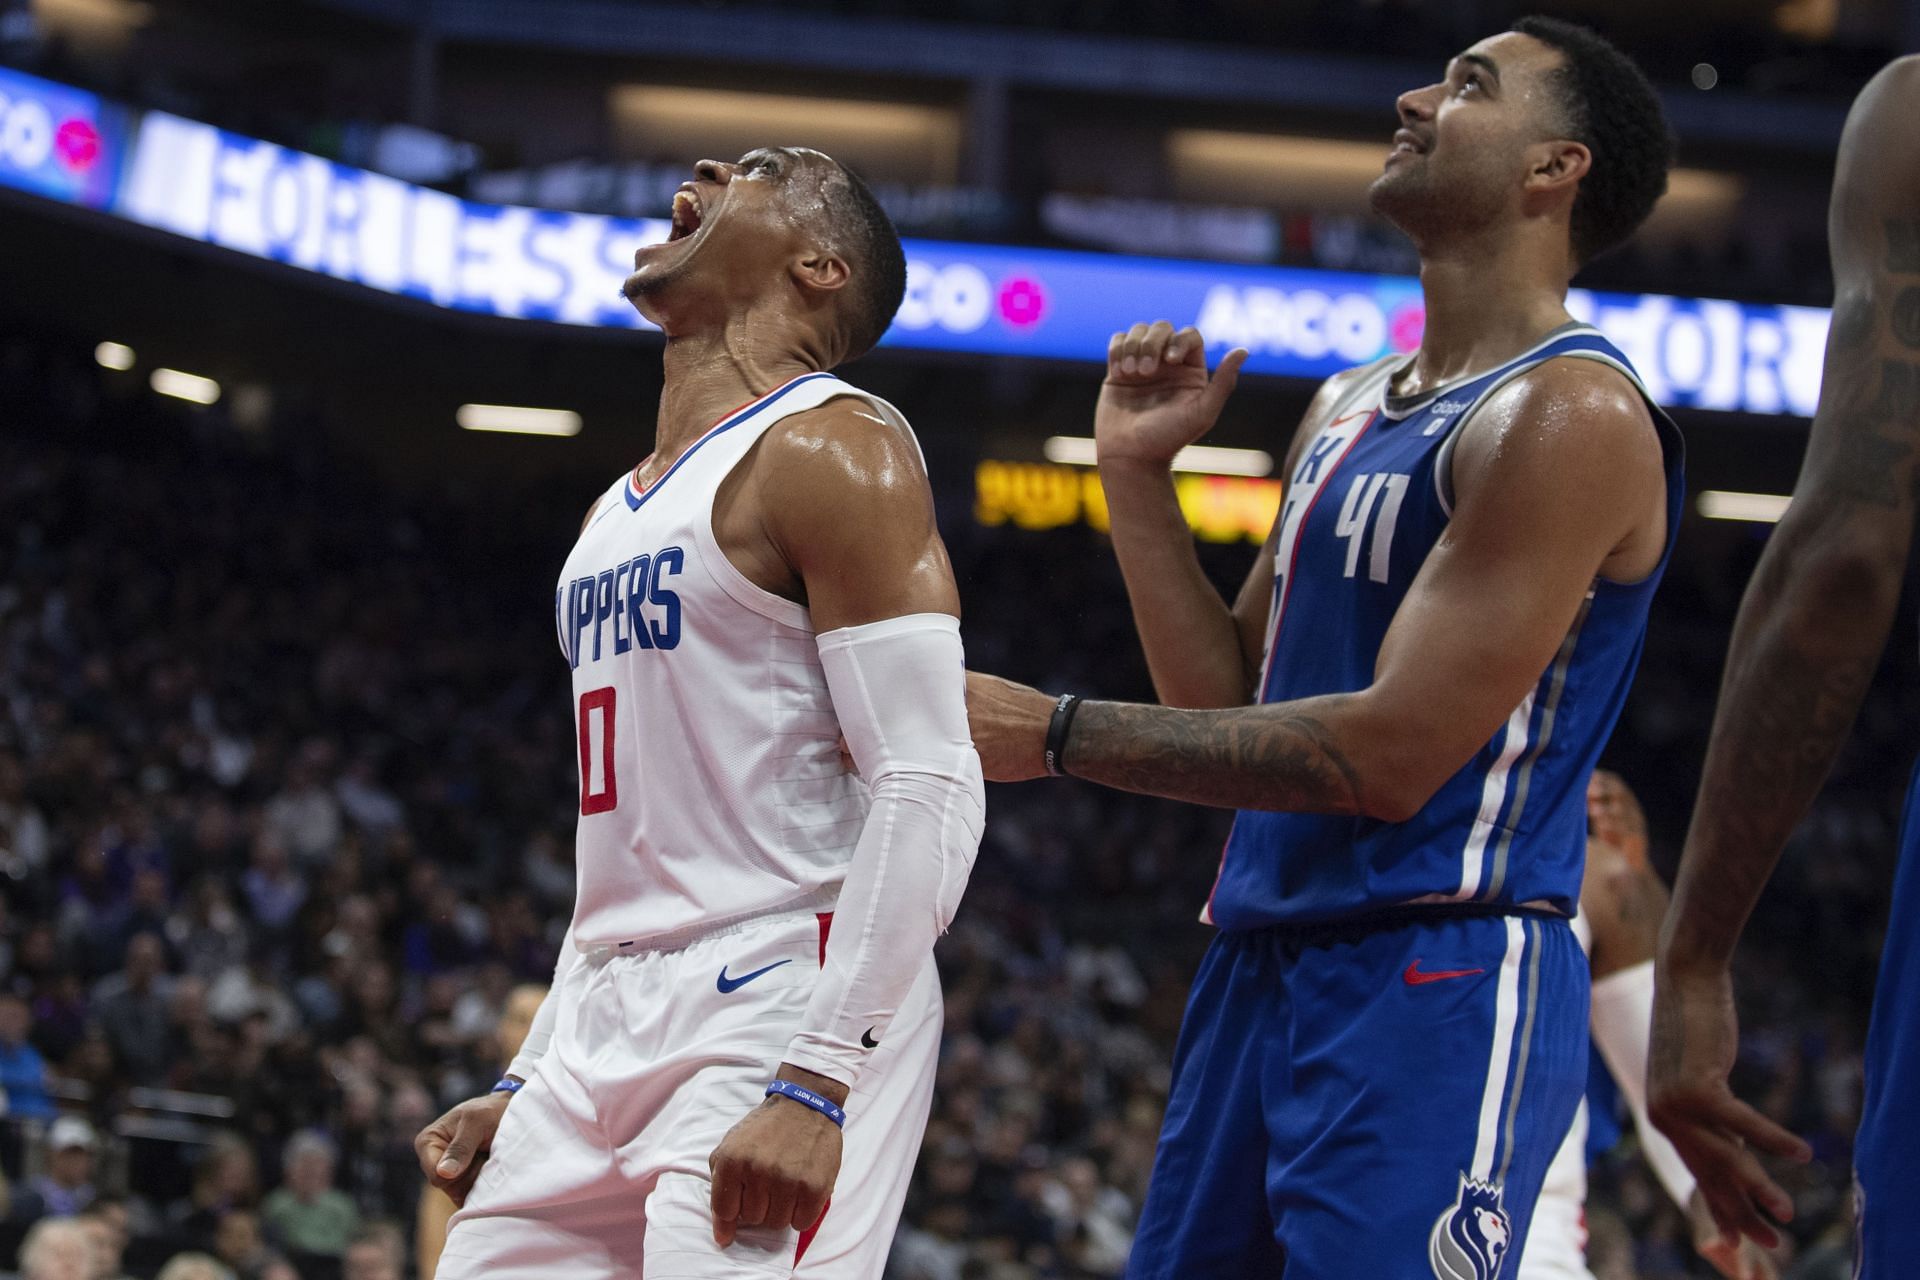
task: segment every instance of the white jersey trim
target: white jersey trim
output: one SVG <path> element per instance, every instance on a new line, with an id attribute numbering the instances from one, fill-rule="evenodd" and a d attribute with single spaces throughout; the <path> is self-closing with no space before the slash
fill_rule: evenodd
<path id="1" fill-rule="evenodd" d="M 1520 976 L 1526 945 L 1526 934 L 1520 918 L 1509 917 L 1504 920 L 1507 936 L 1507 947 L 1497 979 L 1495 1021 L 1487 1074 L 1479 1111 L 1475 1151 L 1469 1176 L 1483 1183 L 1491 1180 L 1501 1130 L 1502 1106 L 1513 1055 L 1515 1032 L 1519 1022 Z"/>
<path id="2" fill-rule="evenodd" d="M 1462 880 L 1455 899 L 1463 901 L 1476 898 L 1484 872 L 1486 849 L 1493 834 L 1498 828 L 1498 819 L 1506 800 L 1508 780 L 1513 766 L 1527 747 L 1535 700 L 1535 690 L 1530 690 L 1507 720 L 1501 753 L 1484 780 L 1481 804 L 1463 852 Z"/>
<path id="3" fill-rule="evenodd" d="M 1383 411 L 1387 417 L 1397 421 L 1410 417 L 1452 391 L 1498 371 L 1502 366 L 1496 365 L 1489 369 L 1484 369 L 1459 376 L 1425 392 L 1407 402 L 1396 412 Z M 1595 326 L 1578 322 L 1572 322 L 1556 328 L 1531 347 L 1502 364 L 1526 362 L 1552 344 L 1570 337 L 1584 335 L 1603 336 Z M 1391 366 L 1388 376 L 1388 384 L 1417 357 L 1417 350 L 1409 353 Z"/>

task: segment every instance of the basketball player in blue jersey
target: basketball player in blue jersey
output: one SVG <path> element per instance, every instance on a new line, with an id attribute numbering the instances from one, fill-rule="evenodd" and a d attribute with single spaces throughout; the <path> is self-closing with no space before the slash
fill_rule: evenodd
<path id="1" fill-rule="evenodd" d="M 1569 923 L 1581 885 L 1587 780 L 1625 698 L 1681 507 L 1681 444 L 1615 347 L 1564 309 L 1569 280 L 1586 260 L 1628 237 L 1663 193 L 1671 142 L 1655 95 L 1632 62 L 1589 31 L 1531 19 L 1462 52 L 1438 82 L 1399 97 L 1399 130 L 1371 199 L 1420 249 L 1428 325 L 1420 349 L 1332 377 L 1314 399 L 1286 458 L 1287 494 L 1272 536 L 1231 608 L 1202 574 L 1169 477 L 1171 459 L 1215 422 L 1245 353 L 1230 353 L 1210 382 L 1200 334 L 1161 323 L 1115 335 L 1095 423 L 1112 531 L 1162 707 L 1074 700 L 979 676 L 968 691 L 975 738 L 989 777 L 1009 781 L 1059 771 L 1126 789 L 1239 810 L 1206 915 L 1219 929 L 1191 992 L 1163 1131 L 1128 1273 L 1135 1280 L 1484 1280 L 1513 1275 L 1546 1168 L 1572 1120 L 1587 1074 L 1588 963 Z"/>
<path id="2" fill-rule="evenodd" d="M 1788 838 L 1825 779 L 1851 727 L 1883 652 L 1910 557 L 1920 488 L 1920 145 L 1913 130 L 1920 111 L 1920 59 L 1906 57 L 1880 72 L 1856 100 L 1842 137 L 1828 225 L 1836 297 L 1820 401 L 1790 508 L 1771 536 L 1738 615 L 1699 797 L 1663 936 L 1650 1077 L 1653 1116 L 1693 1168 L 1720 1228 L 1771 1243 L 1793 1206 L 1759 1161 L 1760 1152 L 1806 1160 L 1808 1146 L 1732 1096 L 1727 1081 L 1738 1047 L 1730 964 L 1741 931 Z M 1920 1275 L 1920 984 L 1920 790 L 1917 777 L 1907 803 L 1892 908 L 1867 1047 L 1865 1102 L 1855 1153 L 1860 1275 L 1865 1280 L 1905 1280 Z"/>

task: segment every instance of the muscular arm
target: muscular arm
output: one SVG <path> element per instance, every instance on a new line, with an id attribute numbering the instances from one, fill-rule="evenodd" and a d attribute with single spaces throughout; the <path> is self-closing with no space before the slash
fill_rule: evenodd
<path id="1" fill-rule="evenodd" d="M 1064 759 L 1069 772 L 1124 789 L 1228 807 L 1361 814 L 1396 822 L 1412 815 L 1487 742 L 1547 669 L 1580 613 L 1590 586 L 1626 546 L 1662 539 L 1646 515 L 1664 504 L 1663 460 L 1651 420 L 1626 382 L 1603 368 L 1561 360 L 1496 395 L 1469 427 L 1455 458 L 1456 511 L 1395 616 L 1381 649 L 1373 684 L 1359 692 L 1221 711 L 1190 711 L 1109 703 L 1087 703 L 1077 713 Z M 1031 698 L 1014 687 L 981 683 L 974 688 L 976 736 L 993 777 L 1033 776 L 1033 763 L 1019 754 L 1029 736 L 1012 727 Z"/>
<path id="2" fill-rule="evenodd" d="M 778 1073 L 843 1106 L 870 1053 L 888 1038 L 894 1016 L 926 973 L 931 947 L 956 907 L 977 850 L 983 819 L 981 774 L 967 733 L 957 591 L 935 524 L 932 497 L 919 454 L 906 428 L 860 402 L 842 399 L 782 422 L 763 438 L 751 466 L 759 497 L 753 502 L 774 560 L 795 577 L 817 634 L 822 671 L 847 747 L 870 784 L 871 805 L 846 870 L 818 978 Z M 736 1124 L 710 1158 L 715 1236 L 725 1246 L 738 1226 L 769 1225 L 804 1230 L 818 1221 L 833 1187 L 842 1149 L 834 1122 L 794 1100 L 774 1097 Z"/>
<path id="3" fill-rule="evenodd" d="M 1920 149 L 1912 141 L 1912 121 L 1920 111 L 1920 61 L 1909 57 L 1880 72 L 1857 99 L 1842 138 L 1829 224 L 1836 292 L 1819 405 L 1793 502 L 1761 559 L 1737 619 L 1701 787 L 1661 945 L 1649 1085 L 1653 1116 L 1693 1168 L 1720 1230 L 1772 1245 L 1794 1206 L 1756 1157 L 1757 1151 L 1806 1160 L 1808 1146 L 1733 1095 L 1727 1083 L 1739 1048 L 1729 963 L 1737 940 L 1789 836 L 1827 775 L 1858 711 L 1887 638 L 1912 537 L 1920 461 Z"/>
<path id="4" fill-rule="evenodd" d="M 757 510 L 772 548 L 796 578 L 818 636 L 887 620 L 929 615 L 957 619 L 959 607 L 951 566 L 936 526 L 931 491 L 917 447 L 903 426 L 887 421 L 865 402 L 844 398 L 788 419 L 767 433 L 752 469 L 758 478 Z M 912 927 L 935 913 L 934 903 L 915 900 L 926 895 L 926 876 L 909 875 L 897 864 L 906 859 L 941 861 L 938 849 L 890 849 L 864 832 L 843 885 L 841 912 L 884 911 L 895 925 L 887 929 L 842 927 L 831 936 L 828 968 L 851 982 L 864 982 L 886 1016 L 898 1005 L 937 929 Z M 853 1084 L 845 1043 L 861 1032 L 834 1034 L 837 1014 L 830 1001 L 814 1000 L 785 1069 L 788 1076 L 841 1103 Z M 857 761 L 876 792 L 868 827 L 889 819 L 880 760 Z M 853 691 L 836 685 L 829 669 L 828 682 L 856 755 L 861 746 L 849 721 Z M 949 689 L 930 687 L 917 692 L 936 702 L 946 693 L 961 699 L 963 671 L 956 662 Z M 868 702 L 898 701 L 900 691 L 861 689 Z M 895 862 L 892 875 L 883 875 L 883 862 Z"/>
<path id="5" fill-rule="evenodd" d="M 1100 442 L 1100 475 L 1110 516 L 1113 543 L 1157 696 L 1168 706 L 1221 709 L 1253 701 L 1272 593 L 1277 520 L 1230 608 L 1208 579 L 1195 552 L 1193 534 L 1180 507 L 1167 458 L 1158 456 L 1179 439 L 1209 429 L 1232 384 L 1232 366 L 1215 378 L 1225 386 L 1209 387 L 1200 334 L 1190 329 L 1176 335 L 1162 322 L 1116 335 L 1096 416 L 1096 435 Z M 1156 418 L 1183 410 L 1190 415 L 1188 425 L 1153 447 L 1140 439 Z M 1317 422 L 1342 378 L 1324 384 L 1302 422 Z M 1302 432 L 1298 429 L 1280 474 L 1290 476 Z"/>
<path id="6" fill-rule="evenodd" d="M 1665 947 L 1669 964 L 1724 965 L 1789 836 L 1822 784 L 1855 719 L 1889 633 L 1913 532 L 1920 442 L 1920 149 L 1910 132 L 1920 109 L 1920 60 L 1906 59 L 1883 71 L 1862 95 L 1846 125 L 1829 217 L 1836 295 L 1819 407 L 1792 503 L 1761 558 L 1736 622 L 1697 806 L 1679 873 Z"/>
<path id="7" fill-rule="evenodd" d="M 757 505 L 770 542 L 796 576 L 817 634 L 919 612 L 959 615 L 959 596 L 948 557 L 937 530 L 930 486 L 917 448 L 904 427 L 884 420 L 864 402 L 845 397 L 779 423 L 764 439 L 755 468 L 762 480 Z"/>
<path id="8" fill-rule="evenodd" d="M 1271 597 L 1276 529 L 1263 545 L 1231 608 L 1208 579 L 1194 550 L 1192 532 L 1179 505 L 1172 476 L 1166 468 L 1122 460 L 1101 465 L 1101 478 L 1111 519 L 1111 534 L 1156 693 L 1165 705 L 1202 708 L 1235 706 L 1250 702 L 1262 655 L 1262 632 Z"/>

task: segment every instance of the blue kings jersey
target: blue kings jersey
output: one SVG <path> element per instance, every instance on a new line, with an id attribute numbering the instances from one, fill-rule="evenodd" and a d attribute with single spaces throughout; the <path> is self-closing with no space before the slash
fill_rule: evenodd
<path id="1" fill-rule="evenodd" d="M 1572 916 L 1581 885 L 1586 833 L 1585 785 L 1623 706 L 1642 649 L 1649 604 L 1671 551 L 1683 508 L 1682 449 L 1677 427 L 1648 399 L 1664 450 L 1668 487 L 1667 548 L 1656 571 L 1635 584 L 1594 581 L 1558 652 L 1491 740 L 1409 822 L 1389 823 L 1361 817 L 1254 811 L 1237 814 L 1205 918 L 1229 930 L 1340 919 L 1420 902 L 1467 902 L 1546 905 Z M 1299 457 L 1279 515 L 1273 599 L 1258 701 L 1271 703 L 1360 690 L 1370 685 L 1387 628 L 1452 515 L 1450 459 L 1459 432 L 1489 395 L 1548 359 L 1587 358 L 1616 368 L 1646 394 L 1623 354 L 1594 329 L 1570 323 L 1501 367 L 1410 398 L 1389 396 L 1389 381 L 1407 359 L 1396 355 L 1346 374 Z"/>

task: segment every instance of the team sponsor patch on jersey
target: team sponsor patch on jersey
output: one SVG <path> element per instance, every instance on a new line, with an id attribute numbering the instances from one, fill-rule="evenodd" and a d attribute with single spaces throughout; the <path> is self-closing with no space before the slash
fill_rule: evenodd
<path id="1" fill-rule="evenodd" d="M 1503 1206 L 1503 1189 L 1499 1184 L 1473 1179 L 1462 1173 L 1455 1203 L 1436 1219 L 1430 1238 L 1429 1250 L 1431 1267 L 1438 1280 L 1498 1280 L 1512 1237 L 1511 1221 Z"/>

